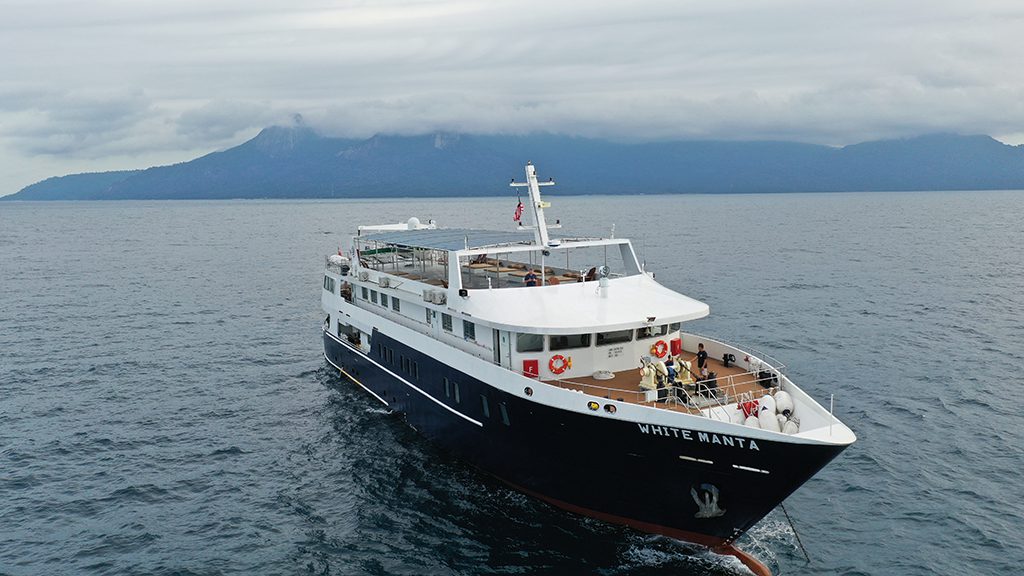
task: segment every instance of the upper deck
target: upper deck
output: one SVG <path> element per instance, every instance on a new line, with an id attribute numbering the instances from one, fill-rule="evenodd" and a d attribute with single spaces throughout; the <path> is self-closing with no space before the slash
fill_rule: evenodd
<path id="1" fill-rule="evenodd" d="M 372 271 L 378 282 L 384 276 L 387 286 L 426 285 L 425 290 L 444 291 L 446 306 L 495 328 L 546 334 L 566 334 L 590 329 L 613 330 L 635 328 L 654 323 L 683 322 L 708 315 L 708 305 L 665 288 L 641 271 L 629 239 L 569 238 L 551 239 L 547 246 L 537 246 L 532 238 L 521 233 L 459 229 L 415 228 L 410 229 L 379 231 L 357 235 L 353 244 L 359 268 Z"/>

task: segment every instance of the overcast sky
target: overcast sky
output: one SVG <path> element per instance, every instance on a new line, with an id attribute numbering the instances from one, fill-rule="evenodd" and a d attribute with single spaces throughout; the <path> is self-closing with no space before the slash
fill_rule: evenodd
<path id="1" fill-rule="evenodd" d="M 836 145 L 936 132 L 985 133 L 1012 144 L 1024 142 L 1024 2 L 973 0 L 702 0 L 561 2 L 526 0 L 433 1 L 251 0 L 0 0 L 0 189 L 2 195 L 49 176 L 174 163 L 241 143 L 268 125 L 285 123 L 296 112 L 325 134 L 350 136 L 442 130 L 484 133 L 544 131 L 620 139 L 783 139 Z"/>

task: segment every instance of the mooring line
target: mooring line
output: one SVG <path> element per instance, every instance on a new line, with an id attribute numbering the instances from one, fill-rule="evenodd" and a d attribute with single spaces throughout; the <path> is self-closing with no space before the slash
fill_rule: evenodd
<path id="1" fill-rule="evenodd" d="M 785 508 L 781 501 L 779 505 L 785 515 L 798 544 L 806 559 L 808 563 L 810 563 L 810 559 L 808 554 L 795 528 L 795 526 L 791 518 Z"/>

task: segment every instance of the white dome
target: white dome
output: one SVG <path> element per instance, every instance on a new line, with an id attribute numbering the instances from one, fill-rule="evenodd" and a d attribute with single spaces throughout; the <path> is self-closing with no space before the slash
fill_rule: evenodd
<path id="1" fill-rule="evenodd" d="M 420 220 L 416 217 L 412 217 L 407 220 L 408 229 L 413 230 L 417 230 L 420 226 Z"/>

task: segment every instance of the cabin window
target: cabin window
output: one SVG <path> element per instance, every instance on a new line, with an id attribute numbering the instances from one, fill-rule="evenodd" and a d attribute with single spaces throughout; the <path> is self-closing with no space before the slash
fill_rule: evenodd
<path id="1" fill-rule="evenodd" d="M 413 361 L 413 375 L 416 380 L 419 380 L 419 374 L 418 363 L 417 361 Z"/>
<path id="2" fill-rule="evenodd" d="M 392 308 L 395 312 L 399 312 L 400 310 L 400 300 L 396 297 L 392 297 L 391 300 L 391 304 Z"/>
<path id="3" fill-rule="evenodd" d="M 668 324 L 665 325 L 653 326 L 641 328 L 637 330 L 637 340 L 641 339 L 662 336 L 666 335 L 668 332 Z"/>
<path id="4" fill-rule="evenodd" d="M 475 327 L 474 323 L 464 320 L 463 321 L 463 328 L 464 338 L 468 340 L 475 340 Z"/>
<path id="5" fill-rule="evenodd" d="M 544 343 L 544 336 L 540 334 L 520 333 L 516 335 L 516 348 L 517 352 L 538 352 L 543 351 Z"/>
<path id="6" fill-rule="evenodd" d="M 380 297 L 380 302 L 382 306 L 387 307 L 389 303 L 388 302 L 388 295 L 381 292 Z"/>
<path id="7" fill-rule="evenodd" d="M 393 353 L 392 349 L 388 348 L 387 350 L 388 362 L 389 364 L 394 365 Z"/>
<path id="8" fill-rule="evenodd" d="M 454 382 L 453 385 L 455 402 L 457 403 L 461 403 L 461 401 L 460 386 L 458 382 Z"/>
<path id="9" fill-rule="evenodd" d="M 482 409 L 483 415 L 485 418 L 489 418 L 490 414 L 489 401 L 486 395 L 481 395 Z"/>
<path id="10" fill-rule="evenodd" d="M 372 303 L 376 304 L 378 301 L 378 292 L 374 290 L 370 290 L 370 299 Z"/>
<path id="11" fill-rule="evenodd" d="M 452 319 L 451 315 L 442 312 L 442 326 L 444 330 L 450 332 L 453 330 L 452 323 Z"/>
<path id="12" fill-rule="evenodd" d="M 432 322 L 432 314 L 430 309 L 426 309 L 425 312 L 425 320 L 427 324 L 431 324 Z"/>
<path id="13" fill-rule="evenodd" d="M 668 332 L 673 333 L 680 330 L 681 326 L 681 323 L 677 322 L 669 324 Z"/>
<path id="14" fill-rule="evenodd" d="M 335 284 L 335 280 L 328 276 L 324 276 L 324 289 L 330 292 L 334 293 Z"/>
<path id="15" fill-rule="evenodd" d="M 504 402 L 500 402 L 499 407 L 502 421 L 505 426 L 510 426 L 510 420 L 507 406 Z"/>
<path id="16" fill-rule="evenodd" d="M 589 347 L 591 340 L 591 334 L 585 334 L 563 335 L 550 337 L 550 345 L 549 349 L 552 351 L 559 350 Z"/>
<path id="17" fill-rule="evenodd" d="M 596 343 L 598 346 L 627 342 L 631 341 L 633 336 L 633 331 L 628 329 L 626 330 L 596 333 Z"/>
<path id="18" fill-rule="evenodd" d="M 369 299 L 368 294 L 368 288 L 366 287 L 361 287 L 361 296 L 363 300 L 367 300 Z"/>
<path id="19" fill-rule="evenodd" d="M 446 377 L 443 378 L 444 392 L 446 397 L 451 397 L 451 381 Z"/>

